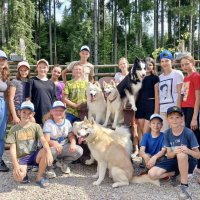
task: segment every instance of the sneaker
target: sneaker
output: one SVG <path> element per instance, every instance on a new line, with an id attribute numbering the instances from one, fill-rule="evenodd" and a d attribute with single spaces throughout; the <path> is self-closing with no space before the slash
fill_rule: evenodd
<path id="1" fill-rule="evenodd" d="M 192 200 L 192 199 L 191 195 L 189 191 L 189 187 L 184 185 L 180 185 L 177 187 L 179 198 L 179 200 Z"/>
<path id="2" fill-rule="evenodd" d="M 66 174 L 70 174 L 71 171 L 67 164 L 66 164 L 62 161 L 57 161 L 56 164 L 56 166 L 60 168 L 62 172 Z"/>
<path id="3" fill-rule="evenodd" d="M 0 172 L 8 172 L 9 170 L 9 169 L 6 164 L 5 164 L 3 160 L 0 162 Z"/>
<path id="4" fill-rule="evenodd" d="M 48 169 L 47 167 L 46 173 L 45 173 L 47 178 L 50 179 L 52 179 L 56 177 L 56 174 L 54 170 L 52 169 L 54 168 L 50 168 Z"/>
<path id="5" fill-rule="evenodd" d="M 34 172 L 38 172 L 38 166 L 32 166 L 32 167 L 31 171 Z"/>

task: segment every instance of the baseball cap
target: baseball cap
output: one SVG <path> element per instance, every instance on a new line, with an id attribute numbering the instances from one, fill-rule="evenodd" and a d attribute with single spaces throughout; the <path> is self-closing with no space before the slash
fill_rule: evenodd
<path id="1" fill-rule="evenodd" d="M 170 113 L 176 112 L 180 114 L 182 116 L 183 116 L 183 112 L 181 108 L 176 106 L 174 106 L 167 109 L 167 115 L 172 114 Z"/>
<path id="2" fill-rule="evenodd" d="M 7 60 L 8 59 L 6 53 L 4 51 L 0 50 L 0 58 L 3 58 Z"/>
<path id="3" fill-rule="evenodd" d="M 25 109 L 25 108 L 29 109 L 34 112 L 34 104 L 32 102 L 28 101 L 24 101 L 21 105 L 20 110 Z"/>
<path id="4" fill-rule="evenodd" d="M 89 52 L 90 52 L 90 48 L 86 45 L 85 45 L 81 47 L 80 51 L 87 50 Z"/>
<path id="5" fill-rule="evenodd" d="M 29 70 L 30 68 L 30 66 L 28 62 L 26 61 L 22 61 L 18 63 L 17 70 L 22 66 L 26 66 Z"/>
<path id="6" fill-rule="evenodd" d="M 163 121 L 163 117 L 162 119 L 161 115 L 157 114 L 152 114 L 150 117 L 150 121 L 156 118 L 159 119 L 160 119 L 161 123 Z"/>
<path id="7" fill-rule="evenodd" d="M 164 58 L 168 59 L 173 60 L 173 56 L 171 52 L 167 50 L 163 50 L 160 54 L 160 59 Z"/>
<path id="8" fill-rule="evenodd" d="M 37 61 L 37 65 L 42 62 L 44 62 L 49 68 L 49 64 L 48 61 L 44 59 L 41 59 Z"/>
<path id="9" fill-rule="evenodd" d="M 64 102 L 59 101 L 55 101 L 52 106 L 52 109 L 59 107 L 63 107 L 62 108 L 66 109 L 66 106 L 62 103 Z"/>

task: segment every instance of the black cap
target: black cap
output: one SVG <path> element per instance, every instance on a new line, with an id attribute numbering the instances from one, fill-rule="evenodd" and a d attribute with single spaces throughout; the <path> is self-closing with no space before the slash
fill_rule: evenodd
<path id="1" fill-rule="evenodd" d="M 167 109 L 167 115 L 172 114 L 170 113 L 176 112 L 180 114 L 182 116 L 183 116 L 183 112 L 181 108 L 176 106 L 174 106 Z"/>

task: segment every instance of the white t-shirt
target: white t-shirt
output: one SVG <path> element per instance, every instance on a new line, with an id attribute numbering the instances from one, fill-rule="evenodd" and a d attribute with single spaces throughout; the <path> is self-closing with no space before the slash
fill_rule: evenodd
<path id="1" fill-rule="evenodd" d="M 43 130 L 44 134 L 50 134 L 50 139 L 53 140 L 57 141 L 62 145 L 66 144 L 67 142 L 66 138 L 67 138 L 69 133 L 72 132 L 72 126 L 69 120 L 65 119 L 64 119 L 62 124 L 57 124 L 53 121 L 55 120 L 50 119 L 48 120 L 44 123 Z"/>
<path id="2" fill-rule="evenodd" d="M 122 73 L 121 72 L 117 72 L 114 77 L 114 79 L 116 83 L 120 83 L 126 76 L 127 75 L 122 75 Z"/>
<path id="3" fill-rule="evenodd" d="M 183 77 L 184 79 L 183 73 L 179 70 L 173 70 L 170 74 L 166 75 L 162 74 L 159 76 L 159 88 L 160 106 L 160 112 L 167 112 L 167 110 L 169 107 L 176 106 L 178 97 L 177 85 L 183 83 Z"/>

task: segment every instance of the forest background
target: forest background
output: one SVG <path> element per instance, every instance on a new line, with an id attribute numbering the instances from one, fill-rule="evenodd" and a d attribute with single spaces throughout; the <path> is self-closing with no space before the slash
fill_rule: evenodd
<path id="1" fill-rule="evenodd" d="M 25 42 L 26 50 L 26 57 L 30 63 L 35 64 L 35 61 L 41 58 L 45 58 L 52 64 L 58 63 L 63 64 L 79 58 L 78 52 L 82 45 L 88 45 L 91 49 L 91 53 L 90 62 L 96 64 L 115 64 L 119 58 L 123 56 L 127 57 L 131 64 L 136 56 L 142 58 L 146 56 L 156 56 L 161 49 L 165 48 L 174 51 L 181 40 L 184 39 L 186 48 L 196 59 L 200 58 L 200 0 L 67 0 L 63 1 L 57 0 L 0 0 L 0 49 L 3 49 L 7 54 L 13 53 L 22 54 L 19 42 L 21 37 Z M 62 17 L 58 22 L 57 17 L 62 11 Z M 63 10 L 63 4 L 66 5 Z"/>

